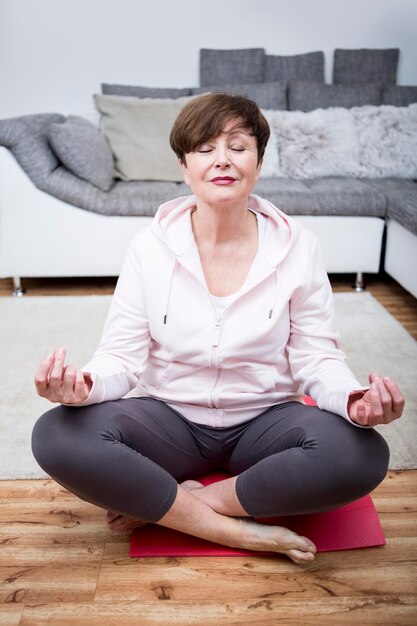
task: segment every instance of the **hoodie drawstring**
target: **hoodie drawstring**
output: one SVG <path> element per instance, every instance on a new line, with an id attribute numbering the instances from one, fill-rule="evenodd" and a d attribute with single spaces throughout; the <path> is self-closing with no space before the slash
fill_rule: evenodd
<path id="1" fill-rule="evenodd" d="M 278 266 L 276 266 L 275 269 L 275 296 L 272 307 L 269 311 L 269 316 L 268 314 L 269 319 L 271 319 L 273 314 L 274 309 L 278 300 L 279 294 L 279 289 L 278 270 Z"/>
<path id="2" fill-rule="evenodd" d="M 174 258 L 174 262 L 172 266 L 169 282 L 168 292 L 166 306 L 166 312 L 164 316 L 163 321 L 164 325 L 168 324 L 167 323 L 169 307 L 171 296 L 173 284 L 173 279 L 176 265 L 177 261 L 176 256 Z"/>

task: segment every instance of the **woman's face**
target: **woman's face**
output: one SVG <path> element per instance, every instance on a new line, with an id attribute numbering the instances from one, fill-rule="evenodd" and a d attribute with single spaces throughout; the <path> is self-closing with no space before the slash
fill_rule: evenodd
<path id="1" fill-rule="evenodd" d="M 232 119 L 225 126 L 221 134 L 198 146 L 194 152 L 186 154 L 185 163 L 181 163 L 183 169 L 185 181 L 199 200 L 211 204 L 242 200 L 246 201 L 260 176 L 261 161 L 258 165 L 258 155 L 256 138 L 250 134 L 249 130 L 239 125 L 239 120 Z"/>

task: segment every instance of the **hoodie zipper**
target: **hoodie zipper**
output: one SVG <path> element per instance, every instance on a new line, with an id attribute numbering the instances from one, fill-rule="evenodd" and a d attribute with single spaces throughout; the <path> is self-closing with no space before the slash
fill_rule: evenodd
<path id="1" fill-rule="evenodd" d="M 223 318 L 219 317 L 215 319 L 214 335 L 212 343 L 212 348 L 211 363 L 212 367 L 216 367 L 216 377 L 210 393 L 210 404 L 212 408 L 217 408 L 216 401 L 216 391 L 221 374 L 221 368 L 217 367 L 217 356 L 220 339 L 221 326 Z"/>

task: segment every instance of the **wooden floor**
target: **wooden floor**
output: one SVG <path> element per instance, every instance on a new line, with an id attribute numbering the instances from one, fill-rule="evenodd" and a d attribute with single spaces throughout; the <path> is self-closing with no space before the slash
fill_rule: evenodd
<path id="1" fill-rule="evenodd" d="M 319 554 L 313 564 L 301 567 L 282 556 L 271 559 L 266 557 L 129 559 L 129 534 L 112 534 L 104 525 L 104 511 L 80 500 L 50 480 L 16 481 L 0 481 L 0 626 L 117 626 L 121 625 L 166 626 L 170 624 L 215 626 L 248 624 L 262 626 L 277 624 L 308 625 L 349 625 L 380 624 L 417 625 L 417 471 L 391 472 L 372 495 L 387 539 L 386 547 Z M 385 276 L 369 280 L 368 289 L 417 339 L 417 301 Z M 26 282 L 27 295 L 112 293 L 114 279 L 59 281 L 32 280 Z M 331 277 L 335 292 L 351 288 L 348 277 Z M 10 296 L 11 281 L 0 280 L 0 296 Z"/>

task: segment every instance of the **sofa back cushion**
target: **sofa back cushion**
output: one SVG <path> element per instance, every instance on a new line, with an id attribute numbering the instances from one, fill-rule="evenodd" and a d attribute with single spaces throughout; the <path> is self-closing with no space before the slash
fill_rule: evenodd
<path id="1" fill-rule="evenodd" d="M 265 81 L 278 81 L 301 80 L 324 82 L 324 53 L 320 51 L 310 53 L 288 56 L 266 55 L 265 60 Z"/>
<path id="2" fill-rule="evenodd" d="M 395 84 L 396 80 L 399 52 L 398 48 L 391 49 L 337 49 L 334 51 L 333 70 L 333 82 L 339 84 L 376 83 L 382 85 Z"/>
<path id="3" fill-rule="evenodd" d="M 246 49 L 232 49 L 228 50 L 216 49 L 200 49 L 200 86 L 236 84 L 264 82 L 265 52 L 263 48 L 248 48 Z"/>
<path id="4" fill-rule="evenodd" d="M 135 86 L 114 84 L 102 83 L 101 88 L 103 94 L 110 95 L 131 96 L 145 98 L 143 97 L 154 98 L 177 98 L 191 95 L 191 88 L 163 88 L 155 87 Z"/>
<path id="5" fill-rule="evenodd" d="M 184 97 L 175 99 L 163 98 L 138 98 L 130 96 L 118 96 L 98 94 L 94 96 L 95 103 L 101 115 L 100 127 L 109 143 L 115 159 L 115 177 L 125 180 L 143 180 L 182 181 L 183 177 L 181 168 L 176 157 L 169 144 L 169 137 L 172 126 L 181 109 L 193 97 Z"/>
<path id="6" fill-rule="evenodd" d="M 253 83 L 222 85 L 217 84 L 204 87 L 193 88 L 191 92 L 195 95 L 210 92 L 219 92 L 234 95 L 243 95 L 248 97 L 256 102 L 260 108 L 266 109 L 287 110 L 287 83 L 284 81 L 275 81 L 277 82 Z"/>
<path id="7" fill-rule="evenodd" d="M 318 108 L 341 107 L 350 108 L 355 106 L 372 105 L 377 105 L 381 104 L 381 90 L 378 86 L 372 85 L 354 85 L 350 86 L 340 85 L 328 85 L 320 82 L 300 81 L 290 81 L 288 89 L 288 108 L 292 111 L 311 111 Z"/>
<path id="8" fill-rule="evenodd" d="M 90 122 L 78 116 L 68 116 L 64 123 L 53 123 L 48 127 L 47 134 L 48 140 L 59 160 L 70 171 L 80 178 L 89 182 L 104 191 L 109 189 L 113 181 L 113 171 L 114 167 L 111 149 L 104 135 Z"/>
<path id="9" fill-rule="evenodd" d="M 393 86 L 388 86 L 383 88 L 382 93 L 382 104 L 398 106 L 403 107 L 413 103 L 417 103 L 417 86 L 399 86 L 395 85 Z"/>

